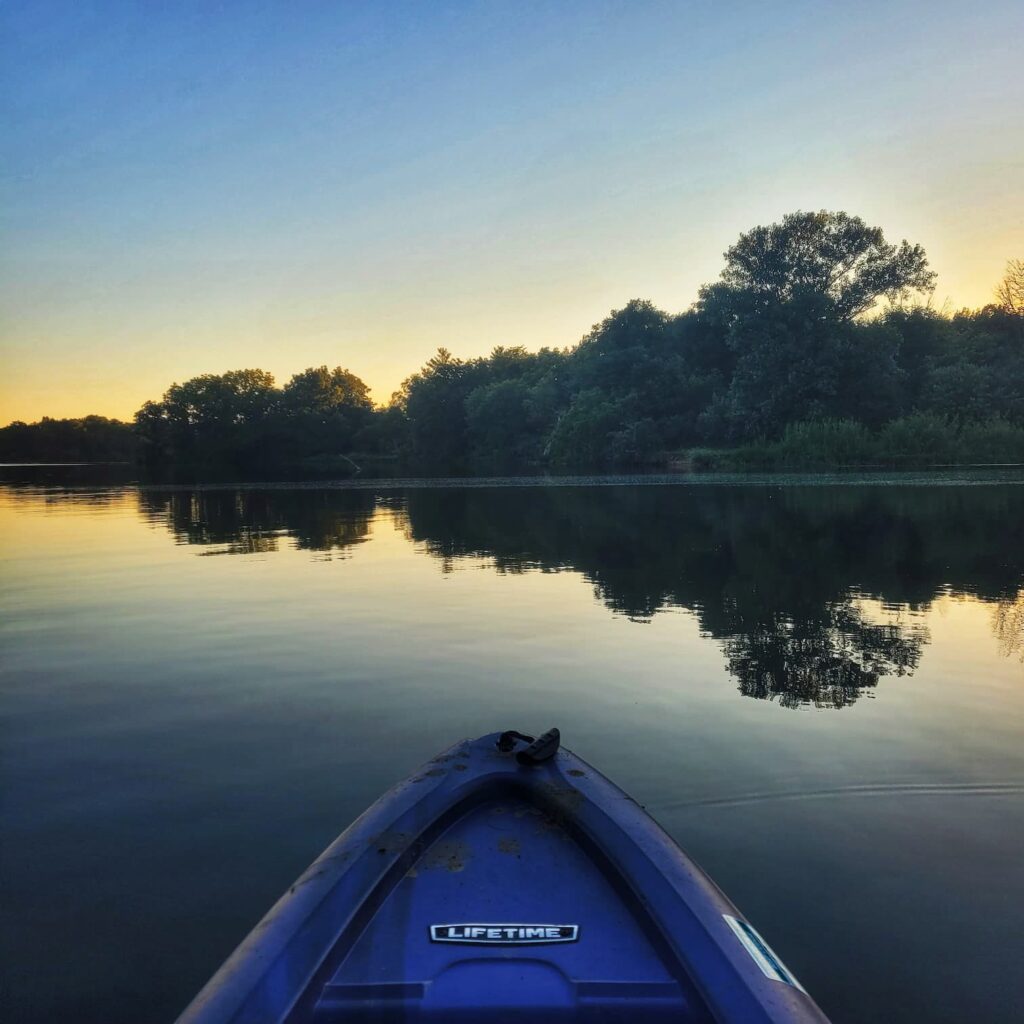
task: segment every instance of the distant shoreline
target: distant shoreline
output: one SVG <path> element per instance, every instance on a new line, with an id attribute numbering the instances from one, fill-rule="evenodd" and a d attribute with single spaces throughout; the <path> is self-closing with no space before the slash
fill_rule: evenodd
<path id="1" fill-rule="evenodd" d="M 759 471 L 710 471 L 627 473 L 608 473 L 448 476 L 408 476 L 308 479 L 228 478 L 181 481 L 158 480 L 136 477 L 118 480 L 58 481 L 51 479 L 38 482 L 71 490 L 106 486 L 152 492 L 282 491 L 329 490 L 385 491 L 453 489 L 629 487 L 777 486 L 874 486 L 929 487 L 1007 485 L 1024 486 L 1024 465 L 1017 464 L 1009 466 L 987 466 L 903 469 L 797 470 Z M 0 485 L 18 483 L 31 485 L 34 481 L 6 481 L 0 473 Z M 18 468 L 9 464 L 0 464 L 0 469 Z M 47 468 L 27 464 L 23 468 Z"/>
<path id="2" fill-rule="evenodd" d="M 117 461 L 102 460 L 100 461 L 78 461 L 56 462 L 37 462 L 33 461 L 19 462 L 0 462 L 0 468 L 39 467 L 73 467 L 96 466 L 129 466 L 134 464 L 125 460 Z"/>

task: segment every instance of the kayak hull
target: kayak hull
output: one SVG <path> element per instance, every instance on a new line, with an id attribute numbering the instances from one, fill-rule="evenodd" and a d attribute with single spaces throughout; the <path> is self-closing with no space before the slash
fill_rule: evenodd
<path id="1" fill-rule="evenodd" d="M 362 1021 L 615 1021 L 822 1022 L 826 1019 L 773 952 L 720 891 L 635 802 L 587 763 L 562 748 L 538 764 L 521 764 L 524 740 L 499 745 L 500 733 L 456 744 L 388 792 L 335 841 L 287 892 L 183 1013 L 181 1024 Z"/>

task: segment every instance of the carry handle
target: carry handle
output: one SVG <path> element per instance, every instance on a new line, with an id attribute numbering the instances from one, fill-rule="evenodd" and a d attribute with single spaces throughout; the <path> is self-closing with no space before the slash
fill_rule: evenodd
<path id="1" fill-rule="evenodd" d="M 501 734 L 497 742 L 497 747 L 500 752 L 507 753 L 513 750 L 517 741 L 522 741 L 528 743 L 534 743 L 534 737 L 526 735 L 514 730 L 507 730 Z"/>
<path id="2" fill-rule="evenodd" d="M 536 765 L 548 760 L 556 753 L 560 745 L 560 732 L 558 728 L 551 728 L 536 739 L 524 750 L 519 751 L 516 755 L 516 760 L 523 765 Z"/>

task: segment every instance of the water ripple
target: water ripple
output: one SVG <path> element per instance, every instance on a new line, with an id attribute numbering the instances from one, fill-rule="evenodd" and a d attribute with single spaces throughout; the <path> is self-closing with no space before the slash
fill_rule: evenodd
<path id="1" fill-rule="evenodd" d="M 770 792 L 756 792 L 722 797 L 660 802 L 652 810 L 684 810 L 692 808 L 737 806 L 776 801 L 798 801 L 837 797 L 862 797 L 904 795 L 957 795 L 998 796 L 1024 794 L 1024 781 L 1016 782 L 945 783 L 887 783 L 858 785 L 796 791 Z"/>

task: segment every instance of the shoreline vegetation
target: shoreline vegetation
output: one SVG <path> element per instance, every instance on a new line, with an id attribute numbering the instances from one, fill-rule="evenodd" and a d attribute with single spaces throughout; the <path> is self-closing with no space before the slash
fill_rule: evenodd
<path id="1" fill-rule="evenodd" d="M 1024 464 L 1024 260 L 1010 260 L 993 302 L 979 310 L 937 311 L 927 303 L 935 280 L 920 245 L 886 243 L 881 230 L 843 212 L 798 212 L 742 235 L 726 253 L 721 279 L 700 289 L 697 301 L 682 314 L 669 314 L 640 299 L 614 311 L 572 348 L 496 347 L 488 357 L 464 360 L 441 348 L 385 405 L 375 406 L 363 381 L 347 368 L 311 367 L 278 387 L 272 375 L 257 368 L 207 374 L 171 385 L 160 399 L 145 402 L 130 424 L 101 416 L 11 424 L 0 429 L 0 462 L 131 462 L 157 473 L 209 475 L 220 470 L 308 476 L 352 476 L 383 467 L 416 473 L 645 468 L 702 471 L 933 467 Z"/>
<path id="2" fill-rule="evenodd" d="M 1024 466 L 1024 428 L 998 417 L 964 423 L 932 414 L 918 413 L 889 422 L 874 433 L 853 420 L 797 422 L 786 427 L 781 438 L 774 441 L 761 441 L 729 449 L 693 448 L 671 464 L 692 471 L 822 469 L 974 468 Z"/>

